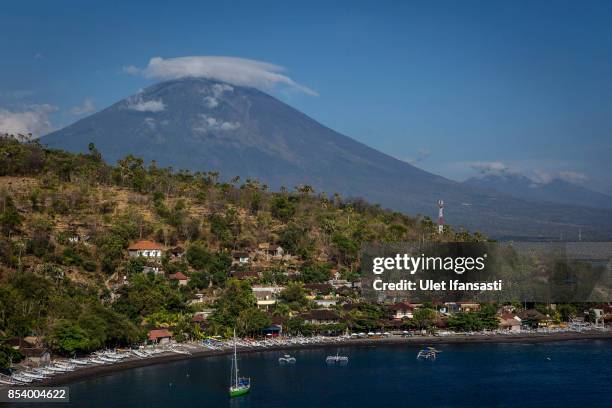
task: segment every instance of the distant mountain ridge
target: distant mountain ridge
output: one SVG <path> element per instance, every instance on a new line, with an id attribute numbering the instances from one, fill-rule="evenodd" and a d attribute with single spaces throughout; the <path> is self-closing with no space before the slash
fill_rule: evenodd
<path id="1" fill-rule="evenodd" d="M 521 174 L 488 174 L 481 177 L 474 177 L 464 181 L 465 185 L 493 190 L 519 198 L 530 201 L 541 202 L 551 202 L 560 204 L 580 206 L 596 208 L 612 209 L 612 197 L 607 195 L 561 179 L 557 178 L 544 183 L 535 181 Z"/>
<path id="2" fill-rule="evenodd" d="M 386 207 L 415 214 L 436 215 L 436 200 L 445 199 L 446 215 L 450 224 L 484 232 L 497 237 L 556 237 L 573 235 L 582 227 L 583 236 L 601 239 L 612 237 L 612 211 L 596 210 L 582 207 L 555 205 L 544 210 L 528 202 L 491 190 L 455 182 L 427 172 L 378 151 L 328 128 L 270 95 L 253 88 L 236 86 L 202 78 L 184 78 L 156 84 L 103 110 L 42 138 L 42 144 L 71 151 L 86 151 L 89 142 L 93 142 L 108 161 L 113 162 L 130 153 L 172 168 L 208 171 L 217 170 L 228 179 L 236 175 L 260 180 L 274 189 L 306 184 L 328 193 L 337 192 L 345 196 L 361 197 Z"/>

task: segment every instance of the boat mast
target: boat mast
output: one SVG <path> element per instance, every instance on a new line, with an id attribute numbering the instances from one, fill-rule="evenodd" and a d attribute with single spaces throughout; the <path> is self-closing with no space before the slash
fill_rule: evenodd
<path id="1" fill-rule="evenodd" d="M 234 327 L 234 356 L 235 374 L 235 385 L 238 386 L 238 373 L 237 360 L 236 341 L 236 332 Z"/>

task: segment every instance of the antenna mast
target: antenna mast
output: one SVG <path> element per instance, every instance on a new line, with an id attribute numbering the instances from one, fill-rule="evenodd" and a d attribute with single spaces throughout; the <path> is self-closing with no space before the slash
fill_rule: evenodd
<path id="1" fill-rule="evenodd" d="M 444 204 L 443 200 L 438 200 L 439 215 L 438 216 L 438 234 L 442 234 L 444 229 Z"/>

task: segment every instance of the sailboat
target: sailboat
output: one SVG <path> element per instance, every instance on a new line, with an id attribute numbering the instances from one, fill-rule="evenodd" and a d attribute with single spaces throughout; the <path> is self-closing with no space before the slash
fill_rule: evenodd
<path id="1" fill-rule="evenodd" d="M 232 372 L 231 385 L 229 389 L 230 397 L 235 397 L 247 394 L 250 390 L 250 384 L 251 386 L 250 378 L 243 377 L 239 377 L 238 367 L 237 360 L 236 337 L 235 328 L 234 331 L 234 353 L 232 363 Z"/>

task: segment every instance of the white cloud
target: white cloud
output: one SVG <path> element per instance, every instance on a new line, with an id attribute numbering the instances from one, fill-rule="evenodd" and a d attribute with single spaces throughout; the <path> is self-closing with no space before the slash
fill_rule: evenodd
<path id="1" fill-rule="evenodd" d="M 205 133 L 212 130 L 217 130 L 228 131 L 237 129 L 241 126 L 239 122 L 228 122 L 216 119 L 214 117 L 202 114 L 200 116 L 202 120 L 197 126 L 192 129 L 197 132 L 201 132 Z"/>
<path id="2" fill-rule="evenodd" d="M 155 119 L 150 117 L 146 117 L 143 122 L 146 127 L 151 131 L 155 131 L 157 127 L 157 125 Z"/>
<path id="3" fill-rule="evenodd" d="M 212 96 L 208 96 L 204 97 L 204 101 L 208 108 L 213 109 L 219 105 L 219 99 L 224 93 L 229 92 L 233 92 L 234 88 L 227 84 L 215 84 L 210 87 L 205 87 L 199 90 L 201 93 L 208 94 L 212 94 Z"/>
<path id="4" fill-rule="evenodd" d="M 212 87 L 212 91 L 214 96 L 218 98 L 219 97 L 224 93 L 227 92 L 232 92 L 234 88 L 231 86 L 227 84 L 214 84 Z"/>
<path id="5" fill-rule="evenodd" d="M 161 99 L 157 100 L 152 100 L 146 101 L 142 100 L 142 95 L 137 95 L 132 97 L 127 100 L 127 108 L 133 110 L 141 112 L 159 112 L 164 110 L 166 106 Z"/>
<path id="6" fill-rule="evenodd" d="M 498 175 L 503 174 L 508 174 L 515 173 L 515 171 L 511 170 L 507 165 L 502 162 L 498 161 L 494 161 L 490 162 L 473 162 L 469 163 L 469 167 L 483 175 L 490 174 L 494 174 Z"/>
<path id="7" fill-rule="evenodd" d="M 29 110 L 20 112 L 12 112 L 4 109 L 0 109 L 0 133 L 5 134 L 5 133 L 17 135 L 18 134 L 26 134 L 31 133 L 35 139 L 54 130 L 49 118 L 49 114 L 58 110 L 55 106 L 47 104 L 41 105 L 33 105 L 29 106 Z"/>
<path id="8" fill-rule="evenodd" d="M 70 111 L 71 114 L 78 116 L 85 114 L 91 113 L 95 111 L 95 106 L 92 99 L 91 98 L 87 98 L 83 101 L 83 105 L 73 107 Z"/>
<path id="9" fill-rule="evenodd" d="M 583 183 L 589 180 L 589 177 L 583 173 L 571 171 L 563 171 L 559 172 L 559 178 L 562 180 L 572 183 Z"/>
<path id="10" fill-rule="evenodd" d="M 232 57 L 208 56 L 188 56 L 182 57 L 165 59 L 160 57 L 151 58 L 147 66 L 143 69 L 139 69 L 133 66 L 124 67 L 123 71 L 130 74 L 141 74 L 148 78 L 171 79 L 186 77 L 201 77 L 214 79 L 240 86 L 248 86 L 269 89 L 279 85 L 298 90 L 307 94 L 317 96 L 316 92 L 311 89 L 296 82 L 282 73 L 286 69 L 277 65 L 261 61 Z"/>
<path id="11" fill-rule="evenodd" d="M 503 176 L 514 175 L 518 175 L 526 177 L 532 182 L 531 187 L 536 188 L 542 185 L 548 184 L 556 180 L 560 180 L 575 184 L 582 184 L 588 181 L 589 177 L 585 174 L 573 171 L 560 170 L 560 171 L 529 170 L 525 169 L 521 170 L 510 166 L 500 161 L 492 161 L 490 162 L 472 162 L 468 163 L 470 168 L 477 171 L 481 176 L 492 175 Z"/>
<path id="12" fill-rule="evenodd" d="M 538 184 L 548 184 L 556 180 L 560 180 L 574 184 L 581 184 L 587 182 L 589 179 L 589 177 L 583 173 L 572 171 L 544 172 L 546 171 L 535 170 L 534 174 L 533 181 Z"/>
<path id="13" fill-rule="evenodd" d="M 213 97 L 209 96 L 203 98 L 208 108 L 215 108 L 219 104 L 217 99 Z"/>

